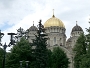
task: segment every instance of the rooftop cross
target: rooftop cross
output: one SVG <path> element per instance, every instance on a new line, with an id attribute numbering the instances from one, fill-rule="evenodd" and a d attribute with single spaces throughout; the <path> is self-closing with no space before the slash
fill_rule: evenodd
<path id="1" fill-rule="evenodd" d="M 33 22 L 33 27 L 34 25 L 34 20 Z"/>
<path id="2" fill-rule="evenodd" d="M 77 22 L 76 20 L 76 24 L 77 26 Z"/>
<path id="3" fill-rule="evenodd" d="M 53 10 L 53 16 L 51 17 L 55 17 L 54 14 L 54 8 Z"/>
<path id="4" fill-rule="evenodd" d="M 90 13 L 89 15 L 89 24 L 90 22 Z"/>

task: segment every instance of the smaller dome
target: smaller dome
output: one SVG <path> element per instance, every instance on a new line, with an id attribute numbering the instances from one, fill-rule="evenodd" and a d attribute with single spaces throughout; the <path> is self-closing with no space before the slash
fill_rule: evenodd
<path id="1" fill-rule="evenodd" d="M 76 24 L 77 25 L 72 28 L 72 32 L 77 31 L 83 31 L 83 29 L 79 26 Z"/>
<path id="2" fill-rule="evenodd" d="M 36 26 L 35 27 L 33 23 L 33 27 L 32 25 L 29 29 L 31 31 L 37 31 L 38 30 Z"/>
<path id="3" fill-rule="evenodd" d="M 70 38 L 72 37 L 68 38 L 67 43 L 70 42 L 72 42 L 72 38 Z"/>

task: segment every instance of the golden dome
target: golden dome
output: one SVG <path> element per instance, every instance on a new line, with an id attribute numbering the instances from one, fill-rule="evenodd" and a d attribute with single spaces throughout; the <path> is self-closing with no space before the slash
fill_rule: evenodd
<path id="1" fill-rule="evenodd" d="M 44 24 L 45 29 L 47 27 L 55 26 L 64 27 L 65 29 L 65 27 L 62 21 L 57 18 L 53 15 L 52 18 L 48 19 Z"/>

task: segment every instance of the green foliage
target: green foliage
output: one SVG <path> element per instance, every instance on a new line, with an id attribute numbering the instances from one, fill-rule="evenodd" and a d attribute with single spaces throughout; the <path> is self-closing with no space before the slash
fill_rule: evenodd
<path id="1" fill-rule="evenodd" d="M 90 54 L 90 28 L 88 29 L 87 30 L 88 34 L 86 36 L 86 41 L 88 46 L 87 47 L 87 53 Z"/>
<path id="2" fill-rule="evenodd" d="M 87 53 L 84 55 L 82 55 L 81 64 L 80 63 L 80 68 L 90 68 L 90 26 L 89 29 L 87 29 L 88 34 L 86 36 L 86 40 L 87 46 L 86 50 L 87 48 Z"/>
<path id="3" fill-rule="evenodd" d="M 48 53 L 47 55 L 48 50 L 46 46 L 47 46 L 47 42 L 46 44 L 47 38 L 44 37 L 48 35 L 44 34 L 45 32 L 43 31 L 45 31 L 42 24 L 41 25 L 41 20 L 40 20 L 38 29 L 37 34 L 36 36 L 35 34 L 35 39 L 33 41 L 32 46 L 36 48 L 33 48 L 33 53 L 34 61 L 32 67 L 33 68 L 46 68 L 47 66 L 48 61 L 47 63 L 48 60 Z"/>
<path id="4" fill-rule="evenodd" d="M 74 61 L 75 64 L 74 65 L 75 68 L 90 68 L 90 26 L 88 30 L 87 28 L 86 30 L 88 33 L 88 34 L 84 36 L 84 34 L 81 35 L 78 39 L 74 49 L 75 54 Z"/>
<path id="5" fill-rule="evenodd" d="M 80 68 L 90 68 L 90 55 L 83 55 L 81 59 L 83 59 L 81 61 Z"/>
<path id="6" fill-rule="evenodd" d="M 53 49 L 52 56 L 52 68 L 68 68 L 69 61 L 66 55 L 62 49 L 58 47 L 56 47 Z"/>
<path id="7" fill-rule="evenodd" d="M 3 62 L 4 51 L 1 47 L 0 49 L 0 68 L 2 68 Z"/>
<path id="8" fill-rule="evenodd" d="M 6 67 L 9 68 L 19 68 L 20 66 L 20 62 L 18 61 L 28 61 L 32 61 L 31 52 L 31 47 L 28 41 L 23 38 L 19 41 L 21 42 L 19 42 L 14 46 L 13 47 L 11 50 L 11 51 L 7 57 Z M 23 62 L 24 64 L 22 65 L 25 65 L 25 63 Z M 30 63 L 29 64 L 30 66 Z"/>
<path id="9" fill-rule="evenodd" d="M 86 47 L 87 47 L 85 42 L 86 40 L 85 36 L 83 35 L 85 34 L 81 34 L 77 41 L 75 46 L 74 49 L 75 56 L 74 57 L 74 67 L 76 68 L 80 68 L 81 60 L 82 60 L 82 56 L 86 54 L 87 52 L 86 51 Z"/>
<path id="10" fill-rule="evenodd" d="M 47 65 L 46 63 L 47 67 L 47 68 L 51 68 L 52 66 L 52 54 L 51 50 L 48 49 L 47 52 L 47 58 L 48 56 L 47 61 Z"/>
<path id="11" fill-rule="evenodd" d="M 86 47 L 87 47 L 85 42 L 86 40 L 85 36 L 83 35 L 85 34 L 81 34 L 76 43 L 74 49 L 75 55 L 81 55 L 86 54 Z"/>

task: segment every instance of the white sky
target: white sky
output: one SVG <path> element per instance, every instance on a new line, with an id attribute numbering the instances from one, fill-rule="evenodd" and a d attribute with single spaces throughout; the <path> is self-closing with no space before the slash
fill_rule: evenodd
<path id="1" fill-rule="evenodd" d="M 16 28 L 17 29 L 20 27 L 24 28 L 25 30 L 29 28 L 33 25 L 33 20 L 34 22 L 34 24 L 37 26 L 40 19 L 41 19 L 43 24 L 50 18 L 51 18 L 53 13 L 52 9 L 56 10 L 54 12 L 55 17 L 59 18 L 64 24 L 66 28 L 66 33 L 67 37 L 70 37 L 70 35 L 72 28 L 76 25 L 76 21 L 78 21 L 78 23 L 77 24 L 81 26 L 85 32 L 86 34 L 86 32 L 85 28 L 89 28 L 90 24 L 88 23 L 90 12 L 90 0 L 0 0 L 0 28 L 5 34 L 5 35 L 2 40 L 3 44 L 6 42 L 9 42 L 9 36 L 7 36 L 7 33 L 10 32 L 16 32 Z"/>

